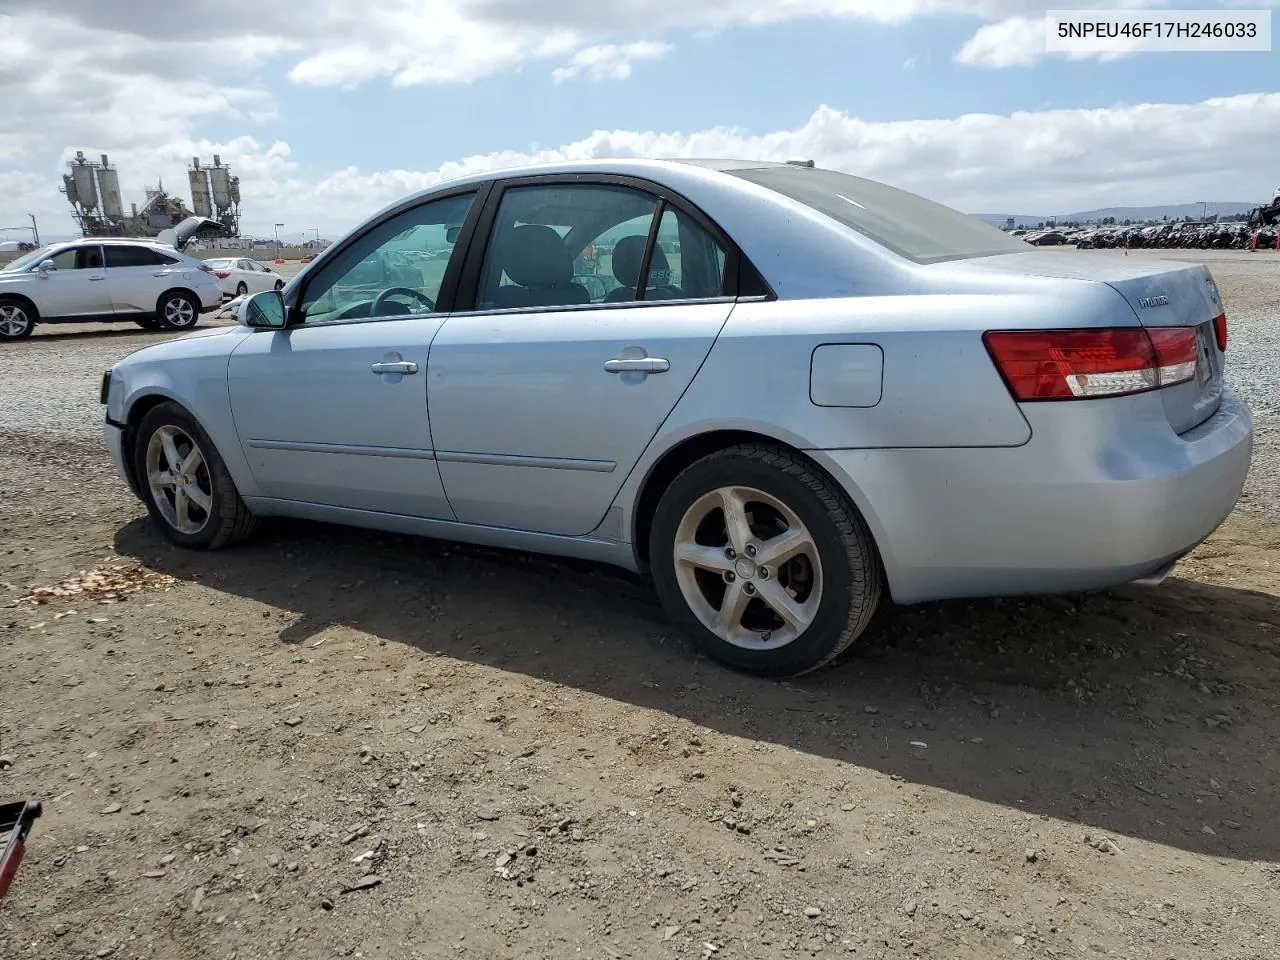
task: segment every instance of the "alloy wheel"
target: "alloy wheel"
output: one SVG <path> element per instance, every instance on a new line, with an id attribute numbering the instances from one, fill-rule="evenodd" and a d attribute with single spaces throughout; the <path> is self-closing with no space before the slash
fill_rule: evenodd
<path id="1" fill-rule="evenodd" d="M 26 310 L 16 304 L 5 304 L 0 306 L 0 336 L 15 339 L 24 335 L 30 328 L 31 320 Z"/>
<path id="2" fill-rule="evenodd" d="M 212 512 L 213 488 L 205 456 L 193 438 L 178 426 L 164 425 L 155 430 L 148 442 L 146 457 L 147 480 L 156 507 L 166 522 L 180 533 L 191 535 L 200 533 L 209 522 Z"/>
<path id="3" fill-rule="evenodd" d="M 821 559 L 813 536 L 795 512 L 776 497 L 751 487 L 727 486 L 711 490 L 689 506 L 678 525 L 673 549 L 676 581 L 690 610 L 706 628 L 730 645 L 754 651 L 778 649 L 795 641 L 812 623 L 821 606 L 823 584 Z"/>
<path id="4" fill-rule="evenodd" d="M 192 303 L 184 297 L 176 296 L 166 302 L 163 309 L 163 318 L 167 326 L 181 328 L 192 325 L 196 318 L 196 312 Z"/>

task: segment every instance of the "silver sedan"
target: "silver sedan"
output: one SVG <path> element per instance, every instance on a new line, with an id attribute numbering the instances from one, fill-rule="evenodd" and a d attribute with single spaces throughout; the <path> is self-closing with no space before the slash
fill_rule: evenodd
<path id="1" fill-rule="evenodd" d="M 107 444 L 118 468 L 169 540 L 191 548 L 216 549 L 249 536 L 258 517 L 291 516 L 592 559 L 649 573 L 667 612 L 710 655 L 741 670 L 779 677 L 830 662 L 861 634 L 880 602 L 1098 589 L 1137 580 L 1158 581 L 1230 514 L 1251 461 L 1252 415 L 1223 379 L 1228 328 L 1214 281 L 1203 266 L 1043 252 L 961 213 L 879 183 L 798 163 L 636 160 L 579 162 L 503 171 L 450 182 L 384 209 L 328 249 L 283 289 L 245 299 L 239 325 L 188 336 L 133 353 L 103 377 Z"/>

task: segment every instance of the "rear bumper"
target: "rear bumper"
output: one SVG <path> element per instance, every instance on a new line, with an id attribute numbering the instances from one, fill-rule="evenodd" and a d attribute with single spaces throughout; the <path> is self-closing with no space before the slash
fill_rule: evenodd
<path id="1" fill-rule="evenodd" d="M 1033 439 L 1018 448 L 823 451 L 814 453 L 844 484 L 866 516 L 881 551 L 892 596 L 900 604 L 957 597 L 1046 593 L 1096 589 L 1166 575 L 1172 563 L 1206 539 L 1231 513 L 1243 488 L 1252 452 L 1252 416 L 1236 392 L 1227 389 L 1216 415 L 1186 434 L 1174 434 L 1155 394 L 1084 404 L 1024 404 Z"/>

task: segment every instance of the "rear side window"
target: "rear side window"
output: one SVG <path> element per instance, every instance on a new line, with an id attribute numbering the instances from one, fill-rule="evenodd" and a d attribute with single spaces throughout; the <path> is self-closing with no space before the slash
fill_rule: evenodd
<path id="1" fill-rule="evenodd" d="M 1028 251 L 1029 245 L 980 220 L 914 194 L 867 179 L 833 171 L 789 165 L 728 170 L 728 174 L 765 187 L 805 205 L 853 229 L 900 256 L 921 264 Z"/>
<path id="2" fill-rule="evenodd" d="M 178 262 L 175 260 L 162 260 L 159 252 L 145 247 L 123 246 L 110 245 L 105 247 L 106 267 L 111 268 L 153 266 L 169 263 Z"/>

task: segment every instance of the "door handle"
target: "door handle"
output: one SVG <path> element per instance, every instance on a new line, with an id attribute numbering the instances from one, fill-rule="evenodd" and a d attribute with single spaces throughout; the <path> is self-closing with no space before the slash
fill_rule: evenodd
<path id="1" fill-rule="evenodd" d="M 384 361 L 371 364 L 371 371 L 375 374 L 393 374 L 404 375 L 415 374 L 418 369 L 416 362 L 410 361 Z"/>
<path id="2" fill-rule="evenodd" d="M 640 358 L 611 359 L 605 362 L 604 369 L 609 373 L 626 373 L 631 372 L 649 374 L 655 374 L 669 371 L 670 365 L 667 359 L 656 357 L 644 357 Z"/>
<path id="3" fill-rule="evenodd" d="M 95 282 L 104 280 L 105 276 L 98 275 L 100 276 L 91 276 L 87 278 L 91 282 Z"/>
<path id="4" fill-rule="evenodd" d="M 161 271 L 157 272 L 153 272 L 152 276 L 158 278 L 162 278 L 167 276 L 170 274 L 166 271 Z"/>

